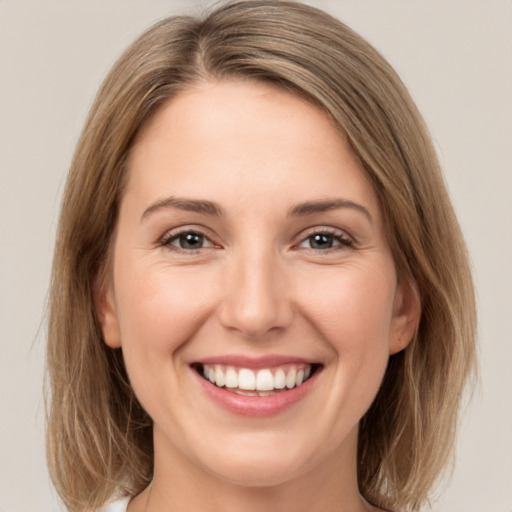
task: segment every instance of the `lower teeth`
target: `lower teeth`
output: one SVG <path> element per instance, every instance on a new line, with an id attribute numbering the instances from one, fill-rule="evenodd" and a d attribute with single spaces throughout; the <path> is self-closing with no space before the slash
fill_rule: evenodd
<path id="1" fill-rule="evenodd" d="M 237 394 L 245 396 L 261 397 L 272 396 L 280 392 L 286 391 L 284 389 L 282 390 L 263 391 L 249 390 L 244 390 L 237 388 L 229 388 L 223 387 L 219 388 Z"/>

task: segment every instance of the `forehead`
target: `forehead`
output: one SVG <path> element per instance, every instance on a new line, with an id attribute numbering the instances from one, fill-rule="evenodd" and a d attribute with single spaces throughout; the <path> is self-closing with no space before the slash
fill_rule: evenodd
<path id="1" fill-rule="evenodd" d="M 150 144 L 152 140 L 157 145 L 159 136 L 165 136 L 167 140 L 195 136 L 195 143 L 202 148 L 212 143 L 227 149 L 230 141 L 238 145 L 245 139 L 268 144 L 272 141 L 278 143 L 290 140 L 292 136 L 303 137 L 303 146 L 307 137 L 313 145 L 328 134 L 337 139 L 343 136 L 325 114 L 306 100 L 271 84 L 250 80 L 222 80 L 224 81 L 201 82 L 181 91 L 161 106 L 142 127 L 132 149 L 136 151 L 138 146 Z M 307 119 L 307 124 L 315 126 L 306 133 L 307 125 L 299 122 Z M 280 130 L 279 138 L 273 135 Z"/>
<path id="2" fill-rule="evenodd" d="M 161 107 L 142 129 L 132 149 L 128 165 L 129 172 L 128 189 L 145 197 L 146 203 L 159 194 L 177 194 L 194 197 L 216 195 L 219 200 L 234 200 L 233 192 L 247 202 L 248 198 L 272 196 L 285 202 L 297 202 L 334 195 L 352 195 L 348 199 L 365 200 L 374 210 L 376 206 L 375 194 L 357 159 L 336 127 L 322 111 L 300 98 L 273 86 L 256 82 L 241 82 L 227 81 L 200 84 L 182 92 Z"/>

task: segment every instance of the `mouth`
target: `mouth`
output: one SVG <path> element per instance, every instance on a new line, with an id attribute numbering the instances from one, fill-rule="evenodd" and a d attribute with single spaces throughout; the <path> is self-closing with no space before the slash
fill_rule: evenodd
<path id="1" fill-rule="evenodd" d="M 202 378 L 218 388 L 237 395 L 253 397 L 267 397 L 288 392 L 302 386 L 321 370 L 322 365 L 305 363 L 289 363 L 266 367 L 261 367 L 256 369 L 226 364 L 193 363 L 192 367 Z"/>

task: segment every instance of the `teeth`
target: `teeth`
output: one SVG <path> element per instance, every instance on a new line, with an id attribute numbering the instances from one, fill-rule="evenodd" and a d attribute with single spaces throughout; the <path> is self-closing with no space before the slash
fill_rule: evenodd
<path id="1" fill-rule="evenodd" d="M 225 386 L 228 388 L 238 388 L 238 375 L 234 368 L 228 368 L 225 375 Z"/>
<path id="2" fill-rule="evenodd" d="M 267 396 L 272 395 L 275 390 L 291 389 L 300 385 L 311 376 L 311 365 L 307 364 L 289 364 L 272 369 L 268 368 L 254 371 L 246 368 L 236 368 L 231 366 L 217 365 L 209 365 L 205 364 L 202 369 L 204 378 L 219 387 L 225 387 L 237 393 L 252 396 Z"/>
<path id="3" fill-rule="evenodd" d="M 274 378 L 270 370 L 266 369 L 261 370 L 257 373 L 256 384 L 256 389 L 260 391 L 268 391 L 273 390 L 275 386 L 274 382 Z"/>
<path id="4" fill-rule="evenodd" d="M 225 378 L 224 373 L 219 366 L 216 366 L 215 371 L 215 384 L 220 387 L 223 387 L 225 384 Z"/>
<path id="5" fill-rule="evenodd" d="M 253 371 L 246 369 L 240 369 L 238 376 L 238 387 L 243 390 L 256 390 L 256 378 Z"/>
<path id="6" fill-rule="evenodd" d="M 285 388 L 286 384 L 286 376 L 284 371 L 280 368 L 276 371 L 276 372 L 274 376 L 274 385 L 275 389 L 281 389 Z"/>
<path id="7" fill-rule="evenodd" d="M 290 389 L 296 386 L 296 373 L 297 373 L 295 368 L 292 368 L 288 374 L 287 374 L 285 382 L 286 383 L 286 387 Z"/>

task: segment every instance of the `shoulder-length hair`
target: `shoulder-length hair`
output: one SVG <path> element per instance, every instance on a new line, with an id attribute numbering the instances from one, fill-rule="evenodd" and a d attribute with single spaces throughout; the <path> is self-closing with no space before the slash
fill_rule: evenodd
<path id="1" fill-rule="evenodd" d="M 359 489 L 370 503 L 390 509 L 416 510 L 427 500 L 430 489 L 451 458 L 460 399 L 466 380 L 475 368 L 475 312 L 473 286 L 464 241 L 447 194 L 434 149 L 426 127 L 406 88 L 386 60 L 368 43 L 342 23 L 322 11 L 295 2 L 271 0 L 241 0 L 221 5 L 202 18 L 171 17 L 154 25 L 126 50 L 104 81 L 89 114 L 75 152 L 64 194 L 54 258 L 49 307 L 48 358 L 49 383 L 47 448 L 50 472 L 57 490 L 70 511 L 77 512 L 97 508 L 116 492 L 139 493 L 152 478 L 153 456 L 151 420 L 139 404 L 129 384 L 120 349 L 110 349 L 103 341 L 94 305 L 94 284 L 109 273 L 109 254 L 126 176 L 125 165 L 133 141 L 144 122 L 166 101 L 199 81 L 231 79 L 264 81 L 303 97 L 326 113 L 346 138 L 372 183 L 382 208 L 389 242 L 399 276 L 415 282 L 421 298 L 422 316 L 415 338 L 403 351 L 391 356 L 381 390 L 360 424 L 358 463 Z"/>

